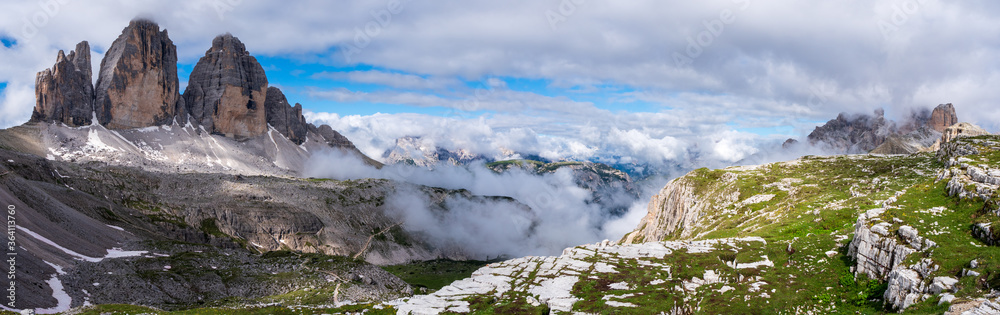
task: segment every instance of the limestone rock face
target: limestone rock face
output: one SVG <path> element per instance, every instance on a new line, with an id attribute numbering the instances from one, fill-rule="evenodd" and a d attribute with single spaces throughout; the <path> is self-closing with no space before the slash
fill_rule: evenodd
<path id="1" fill-rule="evenodd" d="M 685 178 L 681 177 L 665 186 L 657 195 L 653 196 L 647 207 L 647 215 L 640 221 L 638 229 L 626 235 L 623 239 L 623 244 L 659 241 L 664 240 L 680 230 L 681 237 L 690 236 L 690 231 L 684 231 L 683 228 L 693 225 L 699 218 L 706 203 L 698 201 L 694 193 L 694 185 Z"/>
<path id="2" fill-rule="evenodd" d="M 267 122 L 265 104 L 268 83 L 263 69 L 254 57 L 249 54 L 244 45 L 239 39 L 226 33 L 215 38 L 211 47 L 196 65 L 191 74 L 189 83 L 183 95 L 187 111 L 196 124 L 200 124 L 209 132 L 240 138 L 248 138 L 263 134 L 267 129 Z"/>
<path id="3" fill-rule="evenodd" d="M 36 77 L 36 104 L 32 117 L 32 121 L 61 122 L 70 126 L 90 125 L 93 109 L 94 90 L 92 80 L 90 49 L 88 42 L 84 41 L 77 45 L 75 50 L 70 52 L 68 56 L 60 49 L 56 62 L 52 68 L 38 73 Z"/>
<path id="4" fill-rule="evenodd" d="M 850 245 L 848 255 L 852 257 L 857 261 L 856 274 L 865 274 L 877 279 L 884 279 L 909 255 L 918 251 L 903 243 L 898 241 L 896 236 L 889 232 L 889 224 L 883 223 L 869 226 L 869 221 L 884 213 L 884 208 L 870 210 L 859 217 L 856 224 L 855 237 Z"/>
<path id="5" fill-rule="evenodd" d="M 925 291 L 926 287 L 920 274 L 913 270 L 909 269 L 896 269 L 889 274 L 887 282 L 889 283 L 888 287 L 883 297 L 887 304 L 891 305 L 896 309 L 902 310 L 915 303 L 919 302 Z"/>
<path id="6" fill-rule="evenodd" d="M 928 123 L 929 127 L 939 132 L 944 132 L 946 128 L 947 128 L 959 122 L 954 107 L 951 103 L 938 105 L 932 112 L 930 120 Z"/>
<path id="7" fill-rule="evenodd" d="M 179 96 L 178 89 L 176 48 L 169 38 L 166 30 L 160 31 L 158 25 L 150 20 L 133 20 L 108 50 L 102 62 L 95 92 L 95 107 L 99 122 L 112 129 L 140 128 L 170 123 L 175 115 Z"/>
<path id="8" fill-rule="evenodd" d="M 275 87 L 268 87 L 265 103 L 267 122 L 270 125 L 291 141 L 297 144 L 301 144 L 305 141 L 309 126 L 302 114 L 302 105 L 297 103 L 292 107 L 288 102 L 285 96 L 279 88 Z"/>

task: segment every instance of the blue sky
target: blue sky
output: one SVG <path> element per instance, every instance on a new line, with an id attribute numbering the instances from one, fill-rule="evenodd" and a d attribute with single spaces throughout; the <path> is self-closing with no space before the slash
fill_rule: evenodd
<path id="1" fill-rule="evenodd" d="M 285 87 L 284 93 L 294 102 L 301 102 L 310 110 L 334 112 L 344 115 L 369 115 L 377 113 L 398 113 L 405 112 L 435 115 L 445 115 L 452 111 L 446 108 L 434 107 L 415 107 L 404 104 L 393 104 L 362 101 L 350 102 L 339 102 L 310 96 L 306 91 L 310 88 L 329 89 L 342 88 L 358 92 L 375 92 L 393 89 L 381 84 L 353 81 L 347 78 L 338 78 L 329 76 L 319 77 L 315 75 L 335 73 L 344 74 L 360 71 L 380 71 L 403 75 L 418 76 L 420 75 L 362 64 L 346 66 L 336 66 L 304 62 L 285 57 L 259 56 L 258 60 L 267 73 L 269 81 L 272 85 Z M 639 100 L 624 102 L 615 101 L 606 92 L 623 93 L 636 91 L 627 87 L 607 85 L 596 86 L 594 90 L 584 91 L 573 87 L 563 88 L 552 87 L 552 80 L 511 77 L 490 77 L 503 81 L 507 88 L 552 97 L 564 97 L 580 102 L 591 102 L 598 108 L 616 112 L 655 112 L 665 108 L 661 105 Z M 479 89 L 491 89 L 481 80 L 472 80 L 456 79 L 458 85 L 439 92 L 435 91 L 427 93 L 443 97 Z M 189 74 L 193 64 L 180 64 L 180 75 Z M 489 111 L 471 112 L 471 114 L 484 113 Z"/>
<path id="2" fill-rule="evenodd" d="M 130 20 L 141 15 L 167 29 L 178 51 L 181 86 L 216 35 L 228 32 L 240 38 L 267 71 L 270 84 L 281 87 L 292 103 L 302 103 L 312 121 L 335 126 L 367 153 L 376 157 L 404 136 L 422 136 L 447 149 L 473 148 L 481 154 L 515 151 L 561 158 L 625 157 L 658 163 L 703 159 L 696 163 L 726 165 L 777 145 L 788 137 L 803 138 L 815 127 L 843 112 L 867 114 L 882 106 L 889 118 L 903 118 L 913 109 L 954 102 L 961 120 L 1000 130 L 1000 112 L 995 105 L 1000 88 L 1000 3 L 993 1 L 886 0 L 874 1 L 747 1 L 743 0 L 602 2 L 526 1 L 407 2 L 391 13 L 385 0 L 338 2 L 307 0 L 285 3 L 254 1 L 139 1 L 101 0 L 63 3 L 53 10 L 40 10 L 36 2 L 4 2 L 0 22 L 0 82 L 6 82 L 0 101 L 0 127 L 13 126 L 29 119 L 34 102 L 34 74 L 52 65 L 58 49 L 70 49 L 83 39 L 91 42 L 95 70 L 104 52 Z"/>

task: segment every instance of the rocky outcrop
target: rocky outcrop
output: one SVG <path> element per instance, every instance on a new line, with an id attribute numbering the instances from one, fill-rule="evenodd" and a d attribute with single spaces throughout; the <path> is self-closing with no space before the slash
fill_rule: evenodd
<path id="1" fill-rule="evenodd" d="M 946 143 L 951 141 L 959 137 L 969 137 L 983 135 L 987 135 L 991 134 L 984 129 L 976 125 L 969 123 L 960 123 L 947 127 L 942 134 L 941 142 Z"/>
<path id="2" fill-rule="evenodd" d="M 922 278 L 916 271 L 909 269 L 897 269 L 892 271 L 888 277 L 888 288 L 884 294 L 885 302 L 897 309 L 904 309 L 920 301 L 926 288 Z"/>
<path id="3" fill-rule="evenodd" d="M 294 143 L 301 144 L 306 140 L 306 136 L 310 126 L 305 120 L 302 114 L 302 105 L 297 103 L 292 107 L 280 89 L 272 86 L 267 89 L 265 105 L 267 122 L 268 124 Z"/>
<path id="4" fill-rule="evenodd" d="M 215 38 L 211 47 L 195 66 L 183 96 L 187 111 L 194 121 L 210 132 L 238 138 L 248 138 L 263 134 L 267 129 L 267 122 L 265 105 L 268 82 L 263 69 L 254 57 L 249 54 L 242 42 L 229 33 Z"/>
<path id="5" fill-rule="evenodd" d="M 873 115 L 849 115 L 842 112 L 836 119 L 828 121 L 825 125 L 817 127 L 808 136 L 809 143 L 836 152 L 856 154 L 857 153 L 866 153 L 880 146 L 888 136 L 894 133 L 894 125 L 884 118 L 884 111 L 880 109 L 875 111 Z"/>
<path id="6" fill-rule="evenodd" d="M 90 125 L 93 115 L 94 90 L 92 80 L 90 49 L 88 42 L 84 41 L 77 45 L 75 50 L 70 52 L 68 56 L 60 49 L 55 65 L 51 68 L 38 73 L 36 77 L 36 104 L 31 121 L 60 122 L 70 126 Z"/>
<path id="7" fill-rule="evenodd" d="M 932 112 L 928 126 L 933 129 L 939 132 L 944 132 L 946 128 L 947 128 L 959 122 L 957 116 L 954 106 L 950 103 L 938 105 Z"/>
<path id="8" fill-rule="evenodd" d="M 880 208 L 867 211 L 858 218 L 855 229 L 855 237 L 850 245 L 848 255 L 854 258 L 857 263 L 854 274 L 866 274 L 874 278 L 885 279 L 907 256 L 918 251 L 904 242 L 899 242 L 895 234 L 889 231 L 891 224 L 883 222 L 869 226 L 870 222 L 877 219 L 886 209 Z"/>
<path id="9" fill-rule="evenodd" d="M 148 20 L 137 19 L 130 22 L 119 37 L 113 42 L 102 61 L 99 76 L 95 90 L 95 104 L 96 114 L 100 123 L 111 129 L 121 129 L 138 128 L 171 123 L 177 110 L 179 96 L 178 88 L 176 47 L 169 38 L 166 30 L 160 31 L 157 24 Z"/>
<path id="10" fill-rule="evenodd" d="M 969 123 L 962 122 L 964 123 L 958 123 L 948 127 L 942 132 L 942 136 L 930 147 L 929 151 L 936 151 L 940 149 L 942 145 L 951 141 L 959 137 L 969 137 L 983 135 L 987 135 L 991 134 L 979 126 Z"/>
<path id="11" fill-rule="evenodd" d="M 886 222 L 882 220 L 886 209 L 895 208 L 894 204 L 899 196 L 906 194 L 904 189 L 882 203 L 883 208 L 869 210 L 859 216 L 855 228 L 855 236 L 848 248 L 848 256 L 857 262 L 854 268 L 855 275 L 865 274 L 875 279 L 886 280 L 888 287 L 883 296 L 887 305 L 894 309 L 902 310 L 929 297 L 926 293 L 936 294 L 946 289 L 950 290 L 954 283 L 944 279 L 934 279 L 942 284 L 929 286 L 924 281 L 941 268 L 930 259 L 925 258 L 912 265 L 905 265 L 901 263 L 914 253 L 927 253 L 938 246 L 935 242 L 919 235 L 918 230 L 908 225 L 898 225 L 900 221 Z"/>

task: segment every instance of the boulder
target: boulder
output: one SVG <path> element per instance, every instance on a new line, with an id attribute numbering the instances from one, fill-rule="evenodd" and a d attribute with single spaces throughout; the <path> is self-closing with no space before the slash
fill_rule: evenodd
<path id="1" fill-rule="evenodd" d="M 148 20 L 138 19 L 130 22 L 119 37 L 113 42 L 102 61 L 95 92 L 96 99 L 94 104 L 99 122 L 112 129 L 125 129 L 146 127 L 170 123 L 175 116 L 179 96 L 178 89 L 176 48 L 169 38 L 166 30 L 160 31 L 157 24 Z"/>
<path id="2" fill-rule="evenodd" d="M 74 51 L 70 51 L 68 57 L 61 49 L 58 53 L 56 62 L 51 69 L 47 69 L 37 74 L 36 79 L 36 104 L 32 116 L 32 121 L 60 122 L 70 126 L 90 125 L 93 115 L 94 88 L 92 82 L 92 74 L 89 42 L 84 41 L 79 43 Z"/>
<path id="3" fill-rule="evenodd" d="M 249 54 L 244 45 L 239 39 L 228 33 L 215 37 L 212 46 L 198 62 L 192 71 L 189 82 L 183 96 L 187 112 L 196 124 L 200 125 L 210 132 L 240 139 L 258 136 L 267 131 L 267 124 L 265 104 L 268 83 L 263 69 L 254 57 Z"/>
<path id="4" fill-rule="evenodd" d="M 928 289 L 929 293 L 934 294 L 939 294 L 943 292 L 955 290 L 955 285 L 958 281 L 957 279 L 950 277 L 935 277 L 933 280 L 931 285 Z"/>
<path id="5" fill-rule="evenodd" d="M 305 142 L 306 136 L 309 126 L 302 114 L 302 105 L 297 103 L 292 107 L 288 102 L 285 96 L 279 88 L 270 86 L 267 90 L 265 104 L 267 123 L 291 141 L 297 144 L 301 144 Z"/>

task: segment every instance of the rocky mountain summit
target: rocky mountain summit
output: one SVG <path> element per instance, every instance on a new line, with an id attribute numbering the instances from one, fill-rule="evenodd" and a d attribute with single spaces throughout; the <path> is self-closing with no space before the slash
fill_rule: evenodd
<path id="1" fill-rule="evenodd" d="M 176 47 L 169 38 L 166 30 L 161 31 L 156 23 L 148 20 L 138 19 L 131 22 L 109 48 L 102 62 L 95 90 L 95 110 L 98 122 L 112 129 L 122 129 L 137 128 L 168 124 L 172 121 L 180 105 L 179 100 Z"/>
<path id="2" fill-rule="evenodd" d="M 885 119 L 883 109 L 876 110 L 873 115 L 841 113 L 838 117 L 821 126 L 815 128 L 807 137 L 809 144 L 823 148 L 833 153 L 848 154 L 868 153 L 887 154 L 907 154 L 928 149 L 947 127 L 959 122 L 953 105 L 949 103 L 939 105 L 932 110 L 926 109 L 918 109 L 911 112 L 902 123 Z"/>
<path id="3" fill-rule="evenodd" d="M 67 56 L 60 50 L 56 65 L 38 74 L 36 89 L 37 101 L 31 123 L 60 123 L 72 127 L 89 126 L 96 123 L 107 129 L 92 128 L 94 132 L 119 138 L 95 143 L 102 137 L 46 126 L 27 133 L 33 138 L 18 145 L 30 152 L 44 156 L 65 157 L 67 153 L 90 149 L 90 154 L 71 159 L 94 160 L 110 163 L 157 165 L 159 169 L 190 168 L 190 156 L 209 156 L 206 171 L 242 172 L 252 174 L 294 174 L 300 172 L 304 162 L 312 153 L 328 149 L 345 150 L 378 168 L 382 164 L 365 156 L 345 137 L 328 126 L 315 126 L 306 122 L 300 105 L 292 107 L 278 88 L 269 86 L 264 70 L 239 39 L 230 34 L 218 35 L 194 69 L 183 97 L 178 91 L 176 48 L 165 31 L 149 19 L 132 20 L 110 47 L 102 62 L 96 87 L 91 84 L 90 50 L 87 42 L 82 42 Z M 198 139 L 203 132 L 235 140 L 234 146 L 247 155 L 217 152 L 216 147 L 222 139 Z M 294 144 L 283 149 L 276 137 L 288 139 Z M 170 132 L 187 126 L 192 130 L 182 135 Z M 277 168 L 261 165 L 260 161 L 271 161 Z M 171 133 L 167 138 L 153 130 Z"/>
<path id="4" fill-rule="evenodd" d="M 60 122 L 69 126 L 80 126 L 89 124 L 93 114 L 94 90 L 92 80 L 90 50 L 89 43 L 85 41 L 77 44 L 75 51 L 70 51 L 68 56 L 60 49 L 55 65 L 51 68 L 38 73 L 36 77 L 36 95 L 37 103 L 31 120 Z"/>
<path id="5" fill-rule="evenodd" d="M 927 123 L 930 128 L 943 133 L 945 129 L 959 122 L 954 106 L 950 103 L 937 106 L 932 113 L 929 122 Z"/>
<path id="6" fill-rule="evenodd" d="M 265 103 L 268 90 L 268 82 L 263 69 L 254 57 L 250 55 L 241 41 L 230 34 L 217 36 L 213 41 L 212 46 L 194 67 L 186 90 L 183 95 L 188 113 L 197 124 L 203 126 L 207 131 L 237 138 L 249 138 L 261 135 L 267 130 L 267 123 Z"/>

